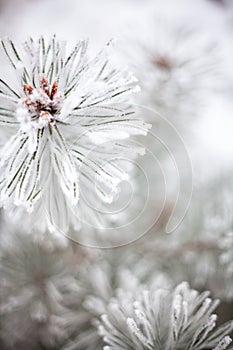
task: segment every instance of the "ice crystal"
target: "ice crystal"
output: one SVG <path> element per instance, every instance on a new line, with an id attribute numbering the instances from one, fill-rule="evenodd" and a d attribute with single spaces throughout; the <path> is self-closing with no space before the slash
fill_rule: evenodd
<path id="1" fill-rule="evenodd" d="M 2 204 L 11 209 L 24 207 L 29 212 L 36 212 L 36 219 L 50 228 L 58 227 L 65 232 L 71 222 L 78 224 L 82 217 L 82 192 L 88 197 L 89 208 L 99 200 L 108 203 L 112 201 L 118 190 L 118 184 L 128 176 L 119 165 L 111 160 L 120 158 L 129 150 L 133 151 L 131 157 L 141 151 L 127 139 L 133 135 L 146 134 L 148 126 L 134 116 L 134 112 L 130 105 L 128 94 L 137 90 L 136 79 L 125 71 L 120 71 L 112 64 L 109 54 L 110 44 L 93 59 L 88 58 L 87 41 L 79 41 L 70 53 L 65 53 L 65 43 L 59 41 L 54 37 L 47 41 L 42 37 L 38 40 L 30 39 L 24 43 L 22 50 L 18 49 L 10 39 L 1 40 L 2 52 L 13 72 L 14 81 L 10 83 L 6 80 L 0 79 L 0 125 L 7 139 L 0 152 L 0 199 Z M 88 215 L 90 220 L 93 215 Z"/>

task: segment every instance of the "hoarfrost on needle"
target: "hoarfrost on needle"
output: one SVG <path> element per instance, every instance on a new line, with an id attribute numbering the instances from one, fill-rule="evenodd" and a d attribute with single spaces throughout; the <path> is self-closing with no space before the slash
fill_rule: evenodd
<path id="1" fill-rule="evenodd" d="M 128 94 L 138 89 L 135 78 L 130 74 L 111 65 L 109 52 L 111 45 L 107 45 L 96 57 L 89 60 L 87 50 L 88 45 L 86 41 L 79 41 L 70 53 L 66 54 L 65 43 L 57 40 L 55 36 L 48 41 L 42 37 L 37 40 L 31 39 L 25 42 L 20 51 L 10 39 L 1 40 L 2 52 L 15 77 L 13 84 L 0 78 L 0 124 L 6 140 L 1 146 L 0 155 L 0 202 L 11 212 L 20 216 L 25 209 L 29 212 L 34 224 L 38 223 L 43 226 L 67 231 L 71 223 L 78 227 L 83 216 L 93 217 L 94 222 L 98 221 L 98 213 L 91 213 L 90 205 L 100 200 L 109 204 L 117 193 L 119 183 L 128 176 L 115 160 L 125 155 L 133 157 L 142 151 L 129 137 L 133 135 L 147 134 L 148 125 L 137 119 L 130 104 Z M 84 192 L 88 200 L 81 200 Z"/>

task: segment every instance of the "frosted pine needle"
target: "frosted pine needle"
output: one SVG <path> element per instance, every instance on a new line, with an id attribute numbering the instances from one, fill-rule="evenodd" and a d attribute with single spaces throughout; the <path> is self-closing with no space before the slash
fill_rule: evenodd
<path id="1" fill-rule="evenodd" d="M 125 39 L 124 50 L 124 57 L 128 57 L 129 65 L 138 77 L 142 88 L 142 102 L 147 106 L 151 106 L 164 115 L 177 123 L 180 119 L 183 123 L 183 118 L 194 115 L 198 112 L 197 107 L 204 103 L 204 96 L 208 96 L 214 88 L 221 86 L 221 61 L 220 56 L 221 48 L 217 46 L 216 42 L 203 31 L 194 28 L 190 25 L 178 24 L 174 21 L 166 19 L 162 17 L 153 17 L 152 19 L 140 24 L 138 27 L 139 31 L 135 34 L 136 27 Z M 127 45 L 129 41 L 132 45 Z"/>
<path id="2" fill-rule="evenodd" d="M 146 349 L 149 350 L 177 350 L 181 349 L 188 350 L 200 350 L 209 349 L 218 350 L 227 349 L 231 342 L 231 338 L 227 335 L 233 330 L 233 321 L 229 322 L 215 330 L 217 316 L 212 313 L 218 305 L 218 301 L 213 301 L 208 297 L 209 293 L 207 291 L 200 294 L 196 291 L 189 288 L 188 284 L 183 282 L 176 287 L 173 291 L 163 289 L 157 290 L 141 291 L 134 296 L 127 293 L 121 293 L 117 298 L 112 300 L 106 310 L 106 314 L 102 317 L 99 329 L 100 334 L 108 346 L 103 349 L 121 350 L 119 349 L 138 350 Z"/>
<path id="3" fill-rule="evenodd" d="M 134 112 L 130 106 L 128 94 L 137 90 L 136 79 L 132 76 L 111 66 L 109 54 L 110 44 L 93 59 L 88 58 L 86 41 L 79 41 L 70 53 L 66 54 L 65 43 L 59 41 L 54 37 L 47 41 L 42 37 L 38 40 L 30 39 L 24 43 L 23 48 L 17 48 L 10 39 L 1 40 L 2 57 L 6 57 L 9 73 L 14 79 L 13 84 L 0 78 L 0 125 L 6 140 L 0 147 L 0 203 L 8 208 L 23 207 L 29 212 L 35 212 L 37 220 L 50 228 L 58 227 L 66 232 L 71 222 L 78 224 L 82 217 L 82 193 L 88 195 L 89 208 L 95 201 L 111 202 L 118 190 L 118 184 L 128 176 L 120 167 L 109 161 L 112 157 L 119 158 L 129 151 L 134 155 L 141 151 L 128 140 L 131 135 L 146 134 L 148 126 L 134 117 Z"/>

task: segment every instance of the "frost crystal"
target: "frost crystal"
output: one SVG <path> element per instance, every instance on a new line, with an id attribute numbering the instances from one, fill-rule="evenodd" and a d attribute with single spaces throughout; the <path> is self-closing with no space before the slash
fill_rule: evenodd
<path id="1" fill-rule="evenodd" d="M 111 203 L 118 190 L 118 184 L 128 176 L 119 165 L 110 160 L 123 157 L 125 152 L 132 150 L 132 157 L 140 151 L 127 139 L 133 135 L 146 134 L 148 126 L 141 121 L 136 119 L 129 103 L 128 94 L 137 90 L 134 77 L 111 66 L 109 58 L 109 45 L 90 61 L 87 54 L 87 42 L 80 40 L 69 54 L 65 54 L 65 43 L 57 41 L 56 36 L 47 41 L 42 37 L 37 41 L 31 39 L 24 43 L 23 49 L 19 50 L 11 40 L 1 40 L 2 52 L 13 72 L 15 80 L 12 84 L 0 79 L 0 124 L 7 138 L 0 151 L 0 198 L 1 204 L 13 210 L 18 207 L 17 214 L 23 207 L 29 212 L 37 213 L 32 217 L 45 227 L 58 228 L 66 232 L 71 222 L 78 227 L 83 212 L 88 213 L 89 221 L 94 215 L 89 215 L 90 207 L 100 199 L 106 203 Z M 85 202 L 81 197 L 85 194 Z M 83 205 L 89 208 L 84 210 Z"/>

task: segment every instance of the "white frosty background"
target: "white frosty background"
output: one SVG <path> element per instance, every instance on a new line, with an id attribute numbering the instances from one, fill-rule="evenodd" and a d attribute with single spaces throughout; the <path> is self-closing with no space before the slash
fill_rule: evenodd
<path id="1" fill-rule="evenodd" d="M 198 0 L 84 0 L 0 0 L 0 30 L 1 36 L 9 36 L 16 40 L 23 40 L 29 36 L 44 34 L 50 35 L 56 33 L 58 37 L 74 42 L 81 38 L 90 38 L 92 50 L 98 49 L 113 37 L 121 37 L 128 26 L 135 28 L 135 36 L 140 29 L 137 25 L 139 19 L 146 21 L 154 14 L 165 16 L 180 23 L 190 23 L 207 31 L 222 46 L 224 53 L 224 69 L 227 77 L 224 83 L 224 93 L 218 94 L 208 102 L 208 106 L 199 120 L 193 124 L 193 142 L 188 146 L 194 165 L 194 177 L 196 171 L 198 175 L 202 172 L 212 174 L 226 166 L 231 166 L 233 158 L 233 74 L 232 66 L 233 50 L 232 36 L 233 32 L 233 2 L 229 0 L 222 1 Z M 194 164 L 198 164 L 197 169 Z"/>

